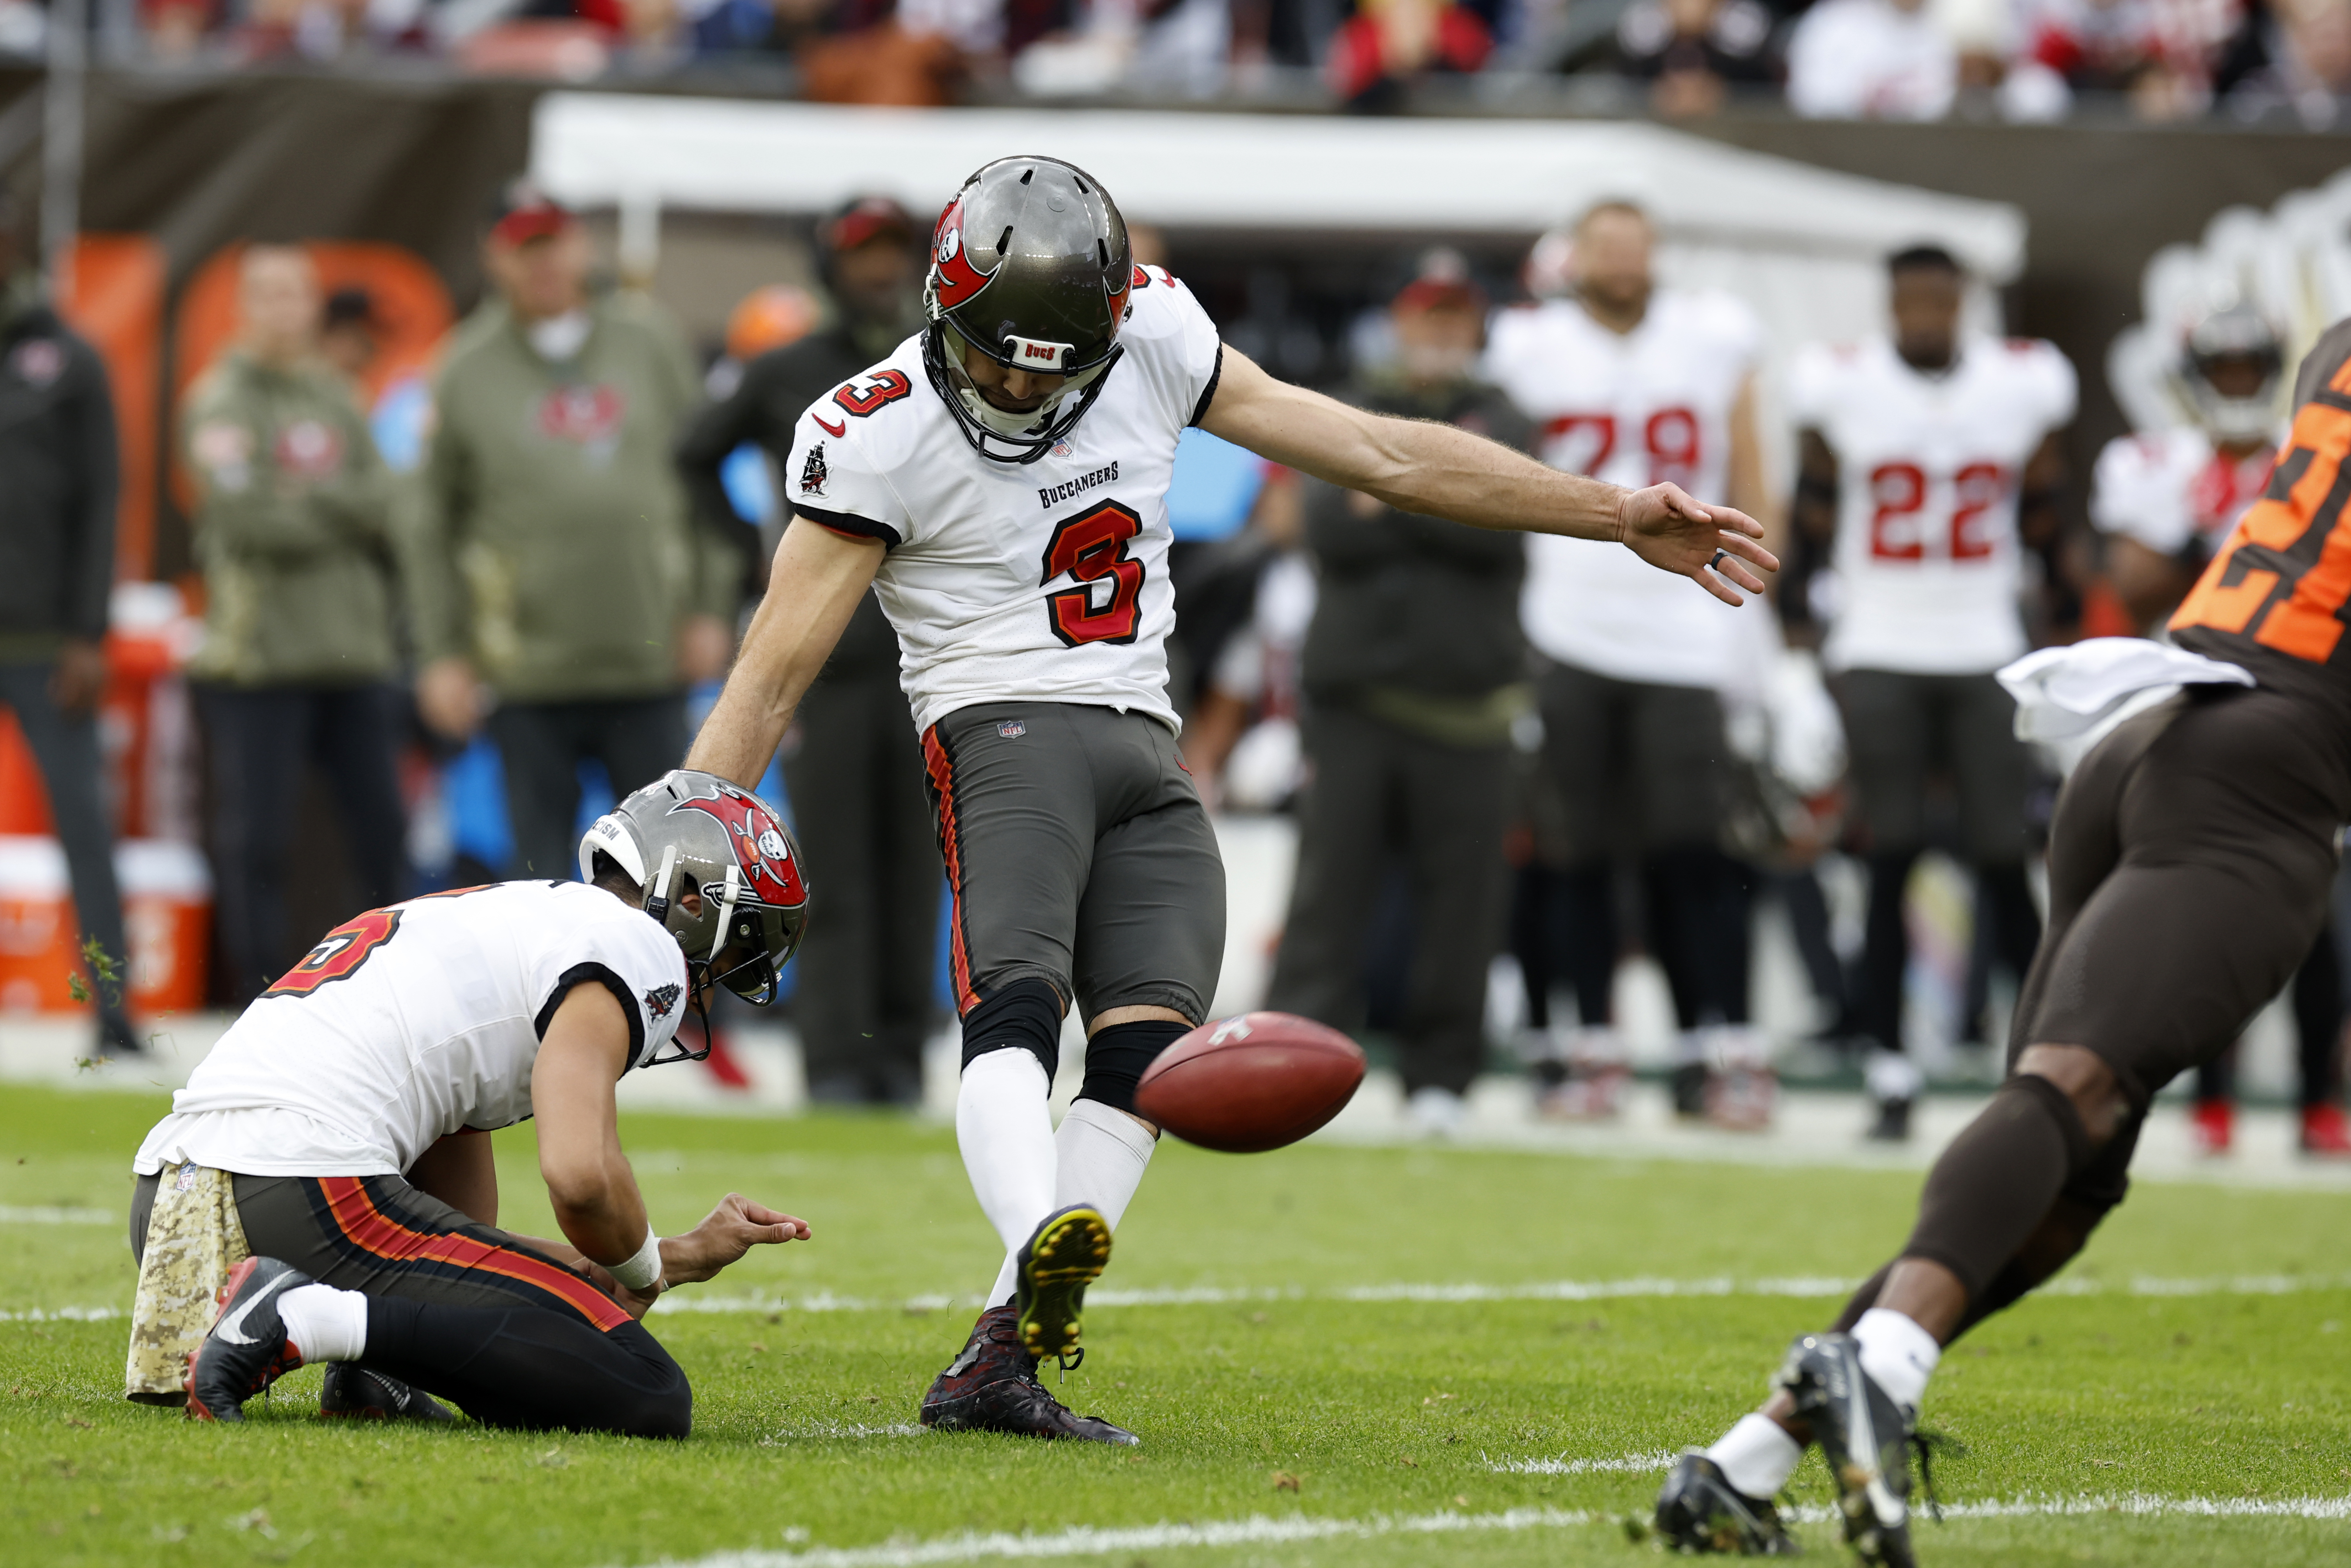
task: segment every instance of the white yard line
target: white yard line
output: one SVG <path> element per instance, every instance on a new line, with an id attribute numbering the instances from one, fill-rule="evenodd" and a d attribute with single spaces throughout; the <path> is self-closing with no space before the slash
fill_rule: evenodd
<path id="1" fill-rule="evenodd" d="M 107 1210 L 89 1207 L 55 1206 L 18 1206 L 0 1205 L 0 1224 L 69 1225 L 110 1226 L 121 1223 L 118 1216 Z"/>
<path id="2" fill-rule="evenodd" d="M 864 1547 L 730 1551 L 685 1561 L 687 1568 L 924 1568 L 936 1564 L 1077 1558 L 1158 1551 L 1273 1545 L 1390 1536 L 1510 1532 L 1614 1523 L 1617 1515 L 1589 1511 L 1528 1508 L 1487 1514 L 1440 1513 L 1356 1519 L 1258 1516 L 1204 1523 L 1166 1523 L 1132 1527 L 1078 1527 L 1053 1532 L 971 1533 Z M 2174 1498 L 2131 1493 L 2070 1497 L 2043 1496 L 1948 1505 L 1947 1519 L 2088 1516 L 2113 1513 L 2137 1517 L 2203 1518 L 2286 1518 L 2329 1521 L 2351 1519 L 2351 1498 L 2309 1497 L 2287 1500 Z M 1827 1509 L 1803 1509 L 1795 1516 L 1807 1522 L 1825 1522 L 1831 1515 Z"/>
<path id="3" fill-rule="evenodd" d="M 1549 1475 L 1573 1475 L 1596 1473 L 1654 1474 L 1668 1470 L 1679 1456 L 1674 1451 L 1627 1454 L 1615 1457 L 1569 1458 L 1563 1456 L 1551 1458 L 1531 1458 L 1489 1463 L 1489 1469 L 1495 1473 Z"/>
<path id="4" fill-rule="evenodd" d="M 1228 1288 L 1098 1289 L 1089 1292 L 1088 1304 L 1096 1307 L 1166 1307 L 1310 1302 L 1462 1304 L 1507 1301 L 1578 1301 L 1670 1298 L 1837 1299 L 1853 1290 L 1859 1281 L 1802 1277 L 1743 1281 L 1724 1277 L 1693 1280 L 1637 1277 L 1613 1281 L 1560 1281 L 1515 1283 L 1410 1282 L 1363 1285 L 1312 1291 L 1298 1288 Z M 681 1291 L 664 1295 L 652 1309 L 655 1313 L 742 1315 L 799 1313 L 929 1312 L 979 1306 L 978 1298 L 938 1294 L 900 1299 L 846 1296 L 826 1291 L 796 1297 Z M 2036 1293 L 2075 1296 L 2114 1295 L 2155 1298 L 2272 1296 L 2351 1290 L 2351 1274 L 2185 1278 L 2137 1277 L 2114 1281 L 2087 1279 L 2059 1280 Z M 0 1322 L 106 1321 L 124 1315 L 127 1308 L 110 1305 L 70 1305 L 59 1308 L 0 1310 Z"/>

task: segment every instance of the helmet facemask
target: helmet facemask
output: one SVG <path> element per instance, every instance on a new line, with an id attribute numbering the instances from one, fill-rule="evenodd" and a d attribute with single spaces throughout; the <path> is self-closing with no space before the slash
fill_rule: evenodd
<path id="1" fill-rule="evenodd" d="M 925 335 L 925 362 L 935 388 L 982 455 L 997 461 L 1027 464 L 1040 459 L 1079 422 L 1099 394 L 1105 378 L 1124 350 L 1115 343 L 1093 364 L 1063 374 L 1062 383 L 1034 410 L 1010 411 L 995 406 L 970 376 L 965 355 L 974 351 L 1007 369 L 1019 368 L 1009 353 L 976 344 L 950 318 L 941 317 Z M 1012 449 L 1007 453 L 990 450 L 990 442 Z"/>
<path id="2" fill-rule="evenodd" d="M 2212 440 L 2224 444 L 2250 444 L 2273 438 L 2284 416 L 2282 400 L 2286 371 L 2283 345 L 2265 319 L 2249 307 L 2239 305 L 2219 310 L 2197 324 L 2188 335 L 2174 375 L 2177 384 L 2196 420 Z M 2237 382 L 2237 389 L 2224 390 L 2223 381 Z"/>

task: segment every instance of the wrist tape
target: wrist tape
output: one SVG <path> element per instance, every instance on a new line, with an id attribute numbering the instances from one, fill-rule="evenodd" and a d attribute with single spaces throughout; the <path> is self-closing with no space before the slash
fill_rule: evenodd
<path id="1" fill-rule="evenodd" d="M 649 1228 L 644 1243 L 628 1260 L 609 1267 L 609 1271 L 618 1282 L 632 1291 L 642 1293 L 658 1282 L 662 1276 L 663 1265 L 660 1250 L 660 1237 Z"/>

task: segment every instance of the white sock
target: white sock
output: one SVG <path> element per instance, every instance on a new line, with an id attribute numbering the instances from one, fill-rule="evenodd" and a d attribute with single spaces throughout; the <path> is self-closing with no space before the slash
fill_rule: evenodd
<path id="1" fill-rule="evenodd" d="M 963 1071 L 956 1109 L 958 1144 L 976 1197 L 1009 1253 L 1016 1251 L 1053 1207 L 1058 1159 L 1048 1100 L 1050 1086 L 1039 1058 L 1023 1048 L 1004 1048 L 985 1052 Z M 987 1305 L 997 1306 L 1012 1297 L 1012 1265 L 1008 1257 Z"/>
<path id="2" fill-rule="evenodd" d="M 1778 1423 L 1760 1413 L 1751 1413 L 1742 1417 L 1722 1438 L 1706 1451 L 1738 1491 L 1752 1499 L 1770 1500 L 1784 1488 L 1802 1458 L 1802 1448 Z"/>
<path id="3" fill-rule="evenodd" d="M 1941 1346 L 1918 1322 L 1904 1314 L 1883 1307 L 1865 1310 L 1852 1332 L 1862 1368 L 1914 1421 L 1931 1375 L 1939 1361 Z"/>
<path id="4" fill-rule="evenodd" d="M 1055 1208 L 1088 1203 L 1097 1208 L 1115 1231 L 1138 1186 L 1156 1145 L 1153 1134 L 1132 1116 L 1099 1102 L 1081 1098 L 1073 1103 L 1054 1135 L 1059 1162 L 1055 1197 Z"/>
<path id="5" fill-rule="evenodd" d="M 367 1297 L 360 1292 L 313 1283 L 285 1291 L 277 1298 L 277 1308 L 287 1335 L 306 1364 L 357 1360 L 364 1354 L 367 1333 Z"/>

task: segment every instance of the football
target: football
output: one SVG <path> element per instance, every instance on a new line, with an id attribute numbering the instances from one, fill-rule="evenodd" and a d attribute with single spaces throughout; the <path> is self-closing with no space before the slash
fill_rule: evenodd
<path id="1" fill-rule="evenodd" d="M 1135 1096 L 1135 1113 L 1188 1142 L 1227 1153 L 1256 1153 L 1288 1145 L 1325 1125 L 1350 1100 L 1365 1073 L 1365 1055 L 1347 1036 L 1319 1023 L 1283 1012 L 1258 1011 L 1210 1021 L 1187 1033 L 1157 1058 L 1144 1074 Z"/>

